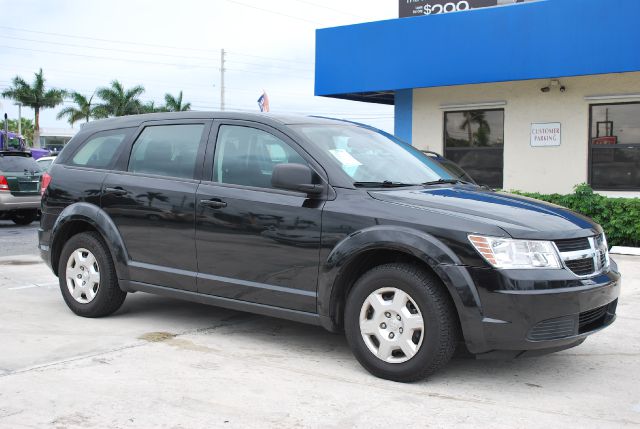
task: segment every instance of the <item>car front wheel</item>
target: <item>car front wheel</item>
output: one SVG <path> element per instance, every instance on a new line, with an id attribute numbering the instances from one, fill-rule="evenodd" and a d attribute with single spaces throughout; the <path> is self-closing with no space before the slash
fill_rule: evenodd
<path id="1" fill-rule="evenodd" d="M 455 350 L 457 339 L 457 325 L 455 309 L 441 281 L 431 273 L 417 266 L 408 264 L 394 263 L 379 266 L 365 273 L 354 285 L 347 298 L 344 323 L 347 339 L 356 358 L 370 372 L 379 377 L 391 380 L 405 382 L 420 380 L 435 372 L 449 361 Z"/>

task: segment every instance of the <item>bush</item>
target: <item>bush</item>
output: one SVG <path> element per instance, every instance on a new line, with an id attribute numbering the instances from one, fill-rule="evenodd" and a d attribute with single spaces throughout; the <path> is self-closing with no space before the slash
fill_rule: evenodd
<path id="1" fill-rule="evenodd" d="M 609 245 L 640 247 L 640 198 L 609 198 L 595 193 L 586 183 L 575 186 L 575 192 L 569 195 L 551 194 L 527 193 L 515 191 L 513 193 L 541 200 L 565 207 L 591 218 L 604 228 Z"/>

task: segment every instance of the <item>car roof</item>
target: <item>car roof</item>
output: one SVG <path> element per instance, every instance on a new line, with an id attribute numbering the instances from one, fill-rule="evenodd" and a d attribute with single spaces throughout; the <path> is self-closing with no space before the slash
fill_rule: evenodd
<path id="1" fill-rule="evenodd" d="M 89 130 L 94 131 L 100 129 L 109 129 L 117 127 L 130 127 L 137 126 L 144 122 L 151 121 L 160 121 L 180 119 L 228 119 L 252 121 L 268 124 L 275 125 L 312 124 L 325 124 L 344 125 L 344 122 L 336 119 L 324 118 L 301 115 L 289 115 L 273 113 L 254 113 L 227 111 L 223 112 L 188 111 L 182 112 L 166 112 L 136 115 L 131 115 L 92 121 L 87 123 L 82 126 L 82 131 Z"/>

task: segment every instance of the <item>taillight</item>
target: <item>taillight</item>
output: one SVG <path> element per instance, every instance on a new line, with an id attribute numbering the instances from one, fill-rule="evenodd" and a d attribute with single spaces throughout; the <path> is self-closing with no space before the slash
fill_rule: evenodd
<path id="1" fill-rule="evenodd" d="M 45 172 L 42 176 L 41 179 L 41 195 L 43 195 L 51 181 L 51 175 Z"/>
<path id="2" fill-rule="evenodd" d="M 8 191 L 9 189 L 8 183 L 6 177 L 2 176 L 0 176 L 0 191 Z"/>

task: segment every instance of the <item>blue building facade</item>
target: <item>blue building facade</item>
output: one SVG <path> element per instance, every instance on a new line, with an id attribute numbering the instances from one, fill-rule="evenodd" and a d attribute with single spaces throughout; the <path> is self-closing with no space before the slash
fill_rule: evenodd
<path id="1" fill-rule="evenodd" d="M 502 180 L 493 180 L 493 186 L 522 188 L 541 191 L 566 191 L 579 182 L 589 182 L 604 191 L 640 192 L 640 150 L 628 149 L 621 151 L 622 145 L 640 147 L 640 116 L 635 123 L 632 117 L 640 112 L 640 64 L 640 0 L 543 0 L 534 2 L 444 14 L 395 19 L 317 30 L 315 95 L 395 105 L 395 134 L 421 148 L 436 149 L 454 158 L 477 164 L 488 158 L 488 147 L 503 146 L 503 153 L 490 162 L 501 163 Z M 551 157 L 575 155 L 585 160 L 560 186 L 529 184 L 531 180 L 518 180 L 512 168 L 520 169 L 523 163 L 508 164 L 519 155 L 526 157 L 530 150 L 540 162 Z M 556 132 L 560 135 L 538 137 L 558 140 L 558 145 L 538 145 L 533 135 Z M 628 171 L 627 178 L 606 178 L 619 167 Z M 438 132 L 425 130 L 425 123 L 438 128 Z M 469 155 L 473 150 L 484 155 Z"/>

